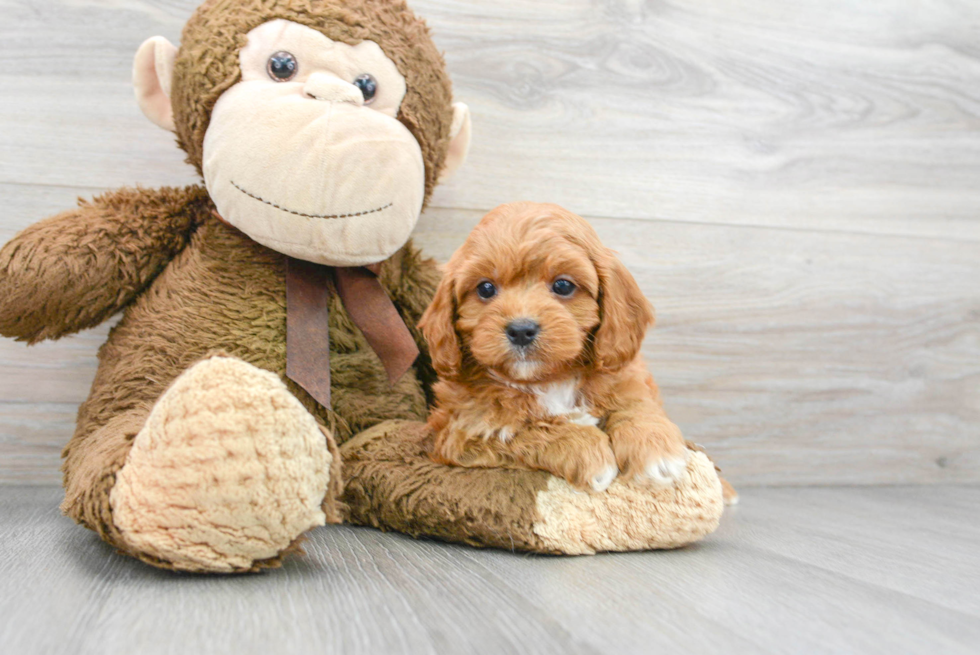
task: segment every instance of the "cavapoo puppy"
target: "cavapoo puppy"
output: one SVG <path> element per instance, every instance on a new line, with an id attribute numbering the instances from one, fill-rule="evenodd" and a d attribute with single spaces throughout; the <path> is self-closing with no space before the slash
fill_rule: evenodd
<path id="1" fill-rule="evenodd" d="M 445 275 L 420 323 L 440 380 L 435 386 L 437 404 L 428 422 L 435 435 L 434 460 L 467 467 L 502 467 L 544 470 L 586 490 L 604 491 L 616 477 L 670 485 L 685 474 L 688 451 L 679 428 L 665 416 L 657 388 L 640 355 L 641 342 L 654 319 L 653 310 L 630 273 L 584 219 L 554 204 L 517 203 L 501 206 L 485 216 L 446 266 Z"/>

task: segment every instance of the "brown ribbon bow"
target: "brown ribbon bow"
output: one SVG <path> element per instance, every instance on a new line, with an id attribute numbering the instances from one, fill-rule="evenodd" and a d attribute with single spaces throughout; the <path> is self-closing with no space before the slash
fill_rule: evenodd
<path id="1" fill-rule="evenodd" d="M 416 342 L 377 278 L 379 265 L 364 267 L 330 267 L 288 257 L 286 282 L 287 298 L 287 376 L 302 387 L 323 406 L 330 407 L 329 303 L 331 294 L 328 278 L 332 270 L 337 292 L 350 317 L 382 362 L 391 385 L 397 382 L 413 364 L 419 353 Z"/>

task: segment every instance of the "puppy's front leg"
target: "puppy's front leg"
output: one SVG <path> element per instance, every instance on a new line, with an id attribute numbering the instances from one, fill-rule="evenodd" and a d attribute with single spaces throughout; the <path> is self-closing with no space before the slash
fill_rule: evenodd
<path id="1" fill-rule="evenodd" d="M 448 426 L 437 434 L 432 458 L 440 463 L 469 467 L 496 467 L 541 470 L 563 478 L 579 488 L 604 491 L 618 475 L 616 460 L 607 434 L 595 427 L 566 423 L 540 423 L 521 426 L 512 431 L 508 430 L 485 433 L 475 432 L 456 422 L 450 422 Z"/>
<path id="2" fill-rule="evenodd" d="M 648 480 L 660 484 L 671 484 L 683 477 L 686 471 L 689 452 L 679 428 L 669 420 L 661 407 L 653 401 L 643 400 L 622 409 L 610 412 L 605 426 L 620 469 L 627 479 L 635 478 Z"/>
<path id="3" fill-rule="evenodd" d="M 526 468 L 507 445 L 505 440 L 500 438 L 501 431 L 491 432 L 484 421 L 466 422 L 454 418 L 449 421 L 446 426 L 437 432 L 431 457 L 437 463 L 467 467 L 479 467 Z M 505 437 L 509 432 L 504 432 Z"/>
<path id="4" fill-rule="evenodd" d="M 569 423 L 550 424 L 540 423 L 529 427 L 515 435 L 512 445 L 521 460 L 530 468 L 545 471 L 563 478 L 575 486 L 600 492 L 606 490 L 620 472 L 607 434 L 594 426 Z"/>

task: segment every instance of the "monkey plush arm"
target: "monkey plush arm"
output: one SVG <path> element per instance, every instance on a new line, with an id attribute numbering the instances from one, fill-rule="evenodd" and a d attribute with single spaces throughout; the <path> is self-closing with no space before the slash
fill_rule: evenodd
<path id="1" fill-rule="evenodd" d="M 199 186 L 181 189 L 165 188 L 157 190 L 123 189 L 107 193 L 90 201 L 81 200 L 77 209 L 67 211 L 33 225 L 19 234 L 0 251 L 0 334 L 32 343 L 57 338 L 101 323 L 128 303 L 151 282 L 187 243 L 198 219 L 210 210 L 206 191 Z"/>

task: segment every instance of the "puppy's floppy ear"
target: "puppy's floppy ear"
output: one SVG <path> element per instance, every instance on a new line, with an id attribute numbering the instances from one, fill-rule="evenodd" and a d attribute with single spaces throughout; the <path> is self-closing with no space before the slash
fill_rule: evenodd
<path id="1" fill-rule="evenodd" d="M 594 254 L 594 262 L 600 281 L 599 299 L 600 309 L 600 324 L 594 335 L 594 346 L 595 366 L 615 370 L 631 362 L 639 353 L 645 334 L 654 321 L 653 307 L 643 294 L 632 275 L 611 251 L 603 247 L 600 251 Z"/>
<path id="2" fill-rule="evenodd" d="M 462 363 L 462 352 L 455 327 L 456 313 L 456 305 L 453 279 L 448 270 L 437 288 L 433 300 L 422 316 L 419 325 L 428 344 L 433 367 L 439 375 L 445 378 L 452 378 L 459 374 Z"/>

